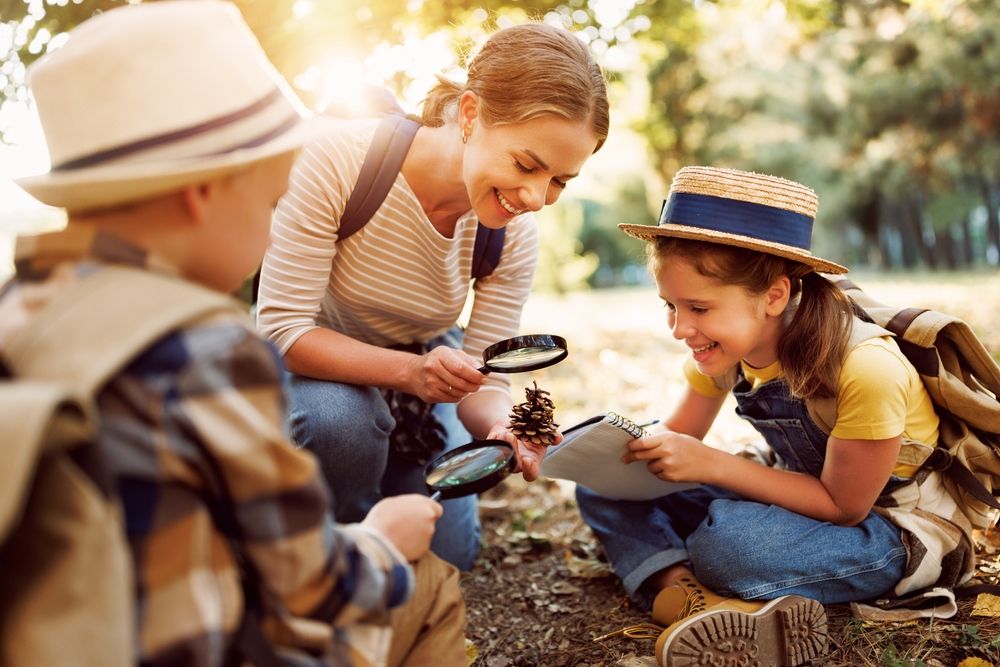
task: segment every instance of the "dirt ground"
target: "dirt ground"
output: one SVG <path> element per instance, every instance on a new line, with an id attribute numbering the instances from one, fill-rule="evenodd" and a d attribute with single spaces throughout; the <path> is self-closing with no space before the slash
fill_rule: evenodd
<path id="1" fill-rule="evenodd" d="M 612 576 L 595 539 L 579 517 L 574 501 L 555 481 L 527 484 L 517 475 L 483 497 L 484 546 L 474 569 L 462 575 L 462 586 L 468 609 L 468 647 L 471 665 L 478 667 L 655 667 L 654 638 L 627 638 L 620 633 L 626 627 L 650 622 L 648 615 L 632 608 L 617 578 Z M 846 605 L 827 606 L 831 652 L 813 664 L 826 666 L 935 667 L 983 667 L 1000 664 L 1000 619 L 972 615 L 974 599 L 960 600 L 958 615 L 950 619 L 891 624 L 863 623 L 852 617 Z M 995 544 L 984 542 L 980 558 L 980 578 L 995 583 L 998 566 Z M 983 663 L 961 663 L 967 658 L 980 658 Z"/>
<path id="2" fill-rule="evenodd" d="M 516 474 L 482 497 L 483 549 L 474 569 L 461 577 L 468 610 L 468 645 L 470 664 L 479 667 L 537 666 L 552 667 L 654 667 L 654 639 L 622 637 L 621 629 L 651 620 L 631 607 L 617 578 L 612 576 L 593 535 L 580 519 L 569 483 L 548 480 L 527 484 Z M 570 357 L 558 366 L 512 378 L 515 395 L 534 381 L 551 393 L 562 429 L 597 413 L 613 410 L 640 422 L 664 416 L 684 386 L 680 370 L 686 351 L 665 329 L 665 316 L 653 288 L 619 292 L 531 298 L 525 312 L 522 332 L 562 334 L 570 343 Z M 828 606 L 831 652 L 816 664 L 885 667 L 969 667 L 1000 666 L 1000 618 L 972 615 L 975 598 L 960 601 L 959 614 L 948 620 L 928 620 L 904 624 L 864 623 L 852 617 L 846 607 Z M 1000 350 L 1000 276 L 933 277 L 888 280 L 863 277 L 859 280 L 873 295 L 889 303 L 928 306 L 955 313 L 969 321 L 992 350 Z M 736 451 L 758 437 L 726 406 L 705 442 Z M 981 541 L 980 576 L 984 581 L 996 581 L 1000 540 L 990 535 Z"/>

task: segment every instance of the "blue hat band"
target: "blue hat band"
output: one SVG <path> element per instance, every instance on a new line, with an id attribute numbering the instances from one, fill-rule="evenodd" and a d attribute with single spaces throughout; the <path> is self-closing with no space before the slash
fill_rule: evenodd
<path id="1" fill-rule="evenodd" d="M 808 251 L 810 247 L 813 220 L 808 216 L 781 208 L 707 195 L 688 193 L 672 193 L 661 211 L 658 225 L 673 224 L 732 234 L 799 248 Z"/>

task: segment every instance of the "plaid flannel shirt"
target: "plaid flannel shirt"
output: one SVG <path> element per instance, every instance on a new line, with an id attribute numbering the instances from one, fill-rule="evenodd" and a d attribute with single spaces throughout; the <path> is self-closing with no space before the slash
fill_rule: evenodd
<path id="1" fill-rule="evenodd" d="M 234 545 L 259 573 L 258 598 L 263 602 L 266 632 L 280 647 L 289 646 L 316 664 L 377 665 L 385 660 L 389 641 L 388 610 L 402 603 L 412 591 L 412 570 L 396 550 L 377 533 L 358 526 L 335 526 L 327 506 L 327 493 L 312 456 L 291 446 L 284 433 L 281 364 L 273 347 L 255 335 L 248 320 L 235 314 L 215 315 L 170 334 L 146 350 L 102 390 L 97 400 L 102 418 L 100 444 L 116 475 L 135 567 L 137 661 L 144 665 L 181 664 L 194 666 L 223 664 L 244 612 L 244 584 L 234 554 Z M 0 297 L 0 346 L 60 290 L 103 263 L 122 263 L 165 271 L 156 258 L 107 234 L 94 234 L 69 227 L 66 231 L 18 240 L 17 275 Z M 234 534 L 224 534 L 214 516 L 231 516 Z"/>

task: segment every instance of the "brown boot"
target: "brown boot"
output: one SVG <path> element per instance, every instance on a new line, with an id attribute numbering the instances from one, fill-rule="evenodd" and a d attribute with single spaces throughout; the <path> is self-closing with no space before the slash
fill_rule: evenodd
<path id="1" fill-rule="evenodd" d="M 655 622 L 665 627 L 686 616 L 703 611 L 709 607 L 731 599 L 727 597 L 716 594 L 698 581 L 693 574 L 688 573 L 679 577 L 676 584 L 663 589 L 658 593 L 653 602 L 651 615 Z"/>
<path id="2" fill-rule="evenodd" d="M 684 667 L 690 665 L 754 665 L 780 667 L 795 667 L 824 654 L 827 648 L 827 623 L 824 607 L 814 600 L 798 596 L 784 596 L 767 602 L 756 602 L 728 599 L 676 621 L 661 634 L 656 644 L 656 657 L 661 667 Z"/>

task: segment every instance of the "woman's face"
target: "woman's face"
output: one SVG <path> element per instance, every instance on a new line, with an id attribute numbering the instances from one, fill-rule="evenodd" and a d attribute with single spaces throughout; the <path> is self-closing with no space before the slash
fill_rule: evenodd
<path id="1" fill-rule="evenodd" d="M 472 206 L 481 223 L 488 228 L 501 228 L 516 216 L 528 211 L 536 211 L 557 200 L 568 182 L 577 175 L 597 146 L 598 139 L 587 121 L 571 121 L 555 115 L 545 115 L 514 124 L 487 126 L 477 120 L 472 122 L 463 160 L 463 177 Z"/>

